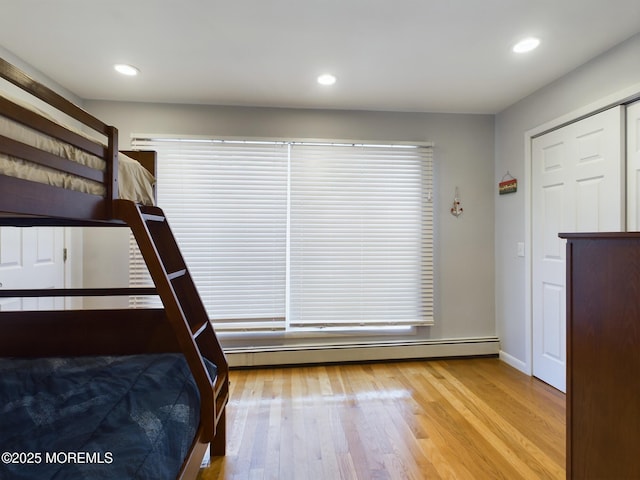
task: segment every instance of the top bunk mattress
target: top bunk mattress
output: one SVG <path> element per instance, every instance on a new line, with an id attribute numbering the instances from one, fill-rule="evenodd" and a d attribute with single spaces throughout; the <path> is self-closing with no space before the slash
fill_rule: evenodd
<path id="1" fill-rule="evenodd" d="M 0 153 L 0 174 L 90 194 L 103 197 L 106 192 L 103 184 L 66 173 L 14 157 Z M 0 135 L 78 163 L 85 166 L 102 171 L 106 170 L 106 165 L 103 159 L 78 149 L 29 127 L 0 115 Z M 138 162 L 124 154 L 118 153 L 118 172 L 119 198 L 146 205 L 153 205 L 154 201 L 153 186 L 155 182 L 154 176 Z M 94 140 L 84 133 L 61 123 L 33 105 L 1 94 L 5 98 L 46 118 L 74 132 Z"/>

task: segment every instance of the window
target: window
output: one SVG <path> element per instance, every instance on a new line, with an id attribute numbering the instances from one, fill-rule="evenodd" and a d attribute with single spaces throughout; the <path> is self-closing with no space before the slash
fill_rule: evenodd
<path id="1" fill-rule="evenodd" d="M 158 151 L 158 204 L 164 209 L 209 314 L 218 331 L 350 329 L 433 324 L 433 315 L 432 158 L 431 146 L 206 140 L 202 139 L 140 138 L 133 140 L 133 147 Z M 132 249 L 131 285 L 144 285 L 144 266 Z"/>

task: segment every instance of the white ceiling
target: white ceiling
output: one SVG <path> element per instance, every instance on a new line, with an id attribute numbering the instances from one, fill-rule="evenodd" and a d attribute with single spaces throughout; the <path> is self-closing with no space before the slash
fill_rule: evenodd
<path id="1" fill-rule="evenodd" d="M 0 0 L 0 45 L 83 99 L 93 99 L 230 105 L 444 112 L 495 113 L 640 31 L 640 0 L 224 0 L 53 0 Z M 519 56 L 511 52 L 512 43 L 530 34 L 543 40 L 537 51 Z M 132 63 L 142 71 L 138 78 L 121 77 L 112 70 L 113 63 Z M 333 72 L 339 79 L 333 87 L 323 87 L 314 82 L 317 74 Z"/>

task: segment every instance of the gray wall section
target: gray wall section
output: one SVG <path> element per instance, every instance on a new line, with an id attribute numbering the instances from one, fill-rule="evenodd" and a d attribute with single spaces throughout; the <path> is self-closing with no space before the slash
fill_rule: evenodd
<path id="1" fill-rule="evenodd" d="M 0 45 L 0 57 L 1 57 L 22 70 L 28 75 L 42 83 L 48 87 L 79 105 L 82 106 L 82 99 L 61 86 L 45 75 L 33 66 L 28 64 Z M 4 80 L 0 80 L 0 90 L 16 96 L 23 97 L 26 99 L 32 98 L 30 96 L 22 94 L 20 89 L 11 85 Z"/>
<path id="2" fill-rule="evenodd" d="M 640 35 L 636 35 L 609 51 L 603 54 L 496 115 L 495 126 L 495 182 L 508 170 L 525 185 L 529 172 L 525 171 L 525 134 L 533 129 L 580 111 L 609 97 L 616 97 L 618 92 L 638 89 L 640 95 Z M 502 352 L 522 368 L 529 365 L 527 342 L 529 338 L 529 328 L 525 306 L 526 282 L 525 259 L 516 255 L 516 242 L 530 242 L 525 236 L 526 228 L 526 190 L 519 188 L 517 194 L 500 196 L 495 191 L 495 238 L 496 324 Z"/>
<path id="3" fill-rule="evenodd" d="M 495 336 L 494 281 L 494 191 L 496 187 L 493 177 L 494 143 L 494 117 L 490 115 L 428 114 L 351 111 L 224 107 L 218 106 L 126 103 L 86 100 L 85 107 L 99 118 L 118 127 L 121 148 L 129 148 L 131 133 L 202 135 L 215 137 L 366 140 L 373 141 L 434 142 L 437 183 L 435 194 L 436 228 L 435 262 L 436 266 L 436 291 L 435 326 L 421 329 L 418 338 L 441 339 Z M 457 185 L 464 213 L 457 219 L 449 213 Z M 125 266 L 125 259 L 113 263 Z M 113 252 L 124 257 L 126 252 Z M 127 274 L 121 271 L 113 275 Z"/>

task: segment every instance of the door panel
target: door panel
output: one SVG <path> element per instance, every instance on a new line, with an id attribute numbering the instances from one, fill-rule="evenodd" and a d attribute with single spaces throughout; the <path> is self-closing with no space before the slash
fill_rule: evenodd
<path id="1" fill-rule="evenodd" d="M 21 228 L 9 227 L 1 227 L 0 232 L 0 288 L 5 289 L 38 288 L 64 288 L 64 260 L 63 256 L 64 242 L 64 232 L 62 228 L 44 227 Z M 0 299 L 0 311 L 29 309 L 38 310 L 63 308 L 65 299 L 47 297 L 45 298 Z"/>
<path id="2" fill-rule="evenodd" d="M 564 208 L 564 194 L 565 188 L 564 184 L 553 184 L 543 187 L 543 194 L 544 216 L 546 227 L 543 231 L 543 255 L 544 259 L 549 261 L 562 260 L 563 253 L 562 248 L 563 246 L 559 238 L 554 232 L 561 228 Z"/>
<path id="3" fill-rule="evenodd" d="M 566 387 L 566 345 L 565 242 L 557 236 L 559 232 L 594 231 L 620 231 L 624 229 L 624 202 L 622 132 L 622 107 L 617 107 L 532 139 L 532 369 L 535 376 L 563 391 Z"/>
<path id="4" fill-rule="evenodd" d="M 563 361 L 563 351 L 561 343 L 564 336 L 559 329 L 561 322 L 563 302 L 562 296 L 564 292 L 562 285 L 555 285 L 546 283 L 543 287 L 543 302 L 544 314 L 542 354 L 546 357 L 553 361 Z"/>
<path id="5" fill-rule="evenodd" d="M 602 225 L 606 219 L 598 218 L 603 211 L 598 207 L 604 200 L 602 192 L 603 188 L 601 188 L 604 181 L 604 176 L 585 179 L 576 181 L 576 229 L 579 231 L 601 231 L 605 228 Z"/>

